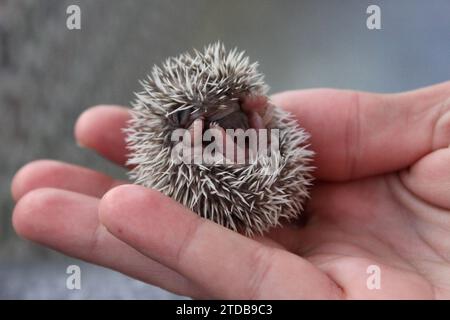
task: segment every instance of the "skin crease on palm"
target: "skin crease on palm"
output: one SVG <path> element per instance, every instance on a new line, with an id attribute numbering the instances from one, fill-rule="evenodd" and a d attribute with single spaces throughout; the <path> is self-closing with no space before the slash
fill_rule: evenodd
<path id="1" fill-rule="evenodd" d="M 378 94 L 327 89 L 317 89 L 285 92 L 272 97 L 274 103 L 294 113 L 302 127 L 312 134 L 311 147 L 315 152 L 316 180 L 306 210 L 304 224 L 294 223 L 272 231 L 263 237 L 250 239 L 200 218 L 171 199 L 155 191 L 115 180 L 101 173 L 58 161 L 42 160 L 27 164 L 15 176 L 12 183 L 12 195 L 17 203 L 13 215 L 13 223 L 18 235 L 75 257 L 105 266 L 176 293 L 196 298 L 275 299 L 404 299 L 450 298 L 450 81 L 414 91 L 394 94 Z M 126 149 L 122 130 L 128 118 L 128 109 L 115 106 L 96 106 L 82 113 L 75 126 L 75 136 L 79 145 L 92 149 L 121 166 L 126 162 Z M 371 264 L 380 267 L 381 289 L 369 290 L 367 286 L 367 269 Z"/>

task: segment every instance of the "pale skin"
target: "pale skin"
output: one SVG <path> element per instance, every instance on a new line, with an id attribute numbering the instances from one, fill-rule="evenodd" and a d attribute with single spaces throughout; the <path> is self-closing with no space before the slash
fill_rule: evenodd
<path id="1" fill-rule="evenodd" d="M 305 225 L 292 224 L 272 231 L 263 237 L 250 239 L 199 217 L 184 207 L 156 191 L 118 181 L 99 172 L 58 161 L 42 160 L 29 163 L 17 173 L 12 183 L 12 194 L 17 203 L 13 216 L 14 229 L 23 237 L 75 257 L 116 270 L 133 277 L 176 293 L 196 298 L 303 299 L 450 298 L 450 81 L 418 90 L 395 94 L 380 94 L 324 89 L 285 92 L 272 97 L 275 104 L 293 112 L 301 124 L 312 136 L 311 143 L 316 155 L 314 163 L 316 181 L 305 213 L 308 218 Z M 127 109 L 116 106 L 96 106 L 82 113 L 75 126 L 75 136 L 78 143 L 123 166 L 126 160 L 125 142 L 121 130 L 129 117 Z M 367 267 L 377 265 L 381 272 L 381 289 L 371 290 L 367 286 Z"/>

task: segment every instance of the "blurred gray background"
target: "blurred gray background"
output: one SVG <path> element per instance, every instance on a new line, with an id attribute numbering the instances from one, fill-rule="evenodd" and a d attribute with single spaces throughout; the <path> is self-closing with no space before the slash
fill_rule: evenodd
<path id="1" fill-rule="evenodd" d="M 89 106 L 101 103 L 128 104 L 133 97 L 132 93 L 139 89 L 138 80 L 144 77 L 153 64 L 161 62 L 165 58 L 221 39 L 229 47 L 236 46 L 247 51 L 251 58 L 260 62 L 260 68 L 273 92 L 295 88 L 332 87 L 384 92 L 408 90 L 450 79 L 450 0 L 344 1 L 201 1 L 87 0 L 83 1 L 39 0 L 0 0 L 0 266 L 0 298 L 60 298 L 64 299 L 99 298 L 181 298 L 111 271 L 75 260 L 18 238 L 11 227 L 12 203 L 9 188 L 14 172 L 27 162 L 39 158 L 53 158 L 91 167 L 119 177 L 125 177 L 124 173 L 92 152 L 78 148 L 73 139 L 73 125 L 78 115 Z M 66 268 L 70 264 L 79 264 L 82 270 L 82 290 L 69 291 L 65 288 Z M 82 12 L 82 30 L 69 31 L 66 27 L 66 8 L 71 4 L 79 5 Z M 371 3 L 381 6 L 382 30 L 368 30 L 366 26 L 366 9 Z"/>

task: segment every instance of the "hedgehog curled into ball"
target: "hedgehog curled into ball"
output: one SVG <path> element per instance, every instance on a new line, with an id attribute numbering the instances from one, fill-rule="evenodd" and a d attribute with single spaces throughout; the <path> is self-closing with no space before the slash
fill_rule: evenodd
<path id="1" fill-rule="evenodd" d="M 158 190 L 176 200 L 201 216 L 233 230 L 249 235 L 260 234 L 275 226 L 279 226 L 281 221 L 295 218 L 300 215 L 312 180 L 310 164 L 313 154 L 307 147 L 308 134 L 301 128 L 288 112 L 274 106 L 266 96 L 268 89 L 263 80 L 263 75 L 257 71 L 257 63 L 250 63 L 248 57 L 235 49 L 227 52 L 221 42 L 205 47 L 203 52 L 196 51 L 167 59 L 161 68 L 155 65 L 150 76 L 141 83 L 144 90 L 136 95 L 127 132 L 127 144 L 130 151 L 128 164 L 134 166 L 129 175 L 138 184 Z M 195 131 L 202 133 L 214 129 L 218 131 L 227 147 L 217 148 L 216 153 L 225 155 L 225 161 L 201 162 L 181 162 L 174 159 L 173 152 L 176 145 L 171 137 L 179 129 L 185 130 L 192 139 L 186 144 L 193 150 L 192 154 L 202 154 L 207 148 L 204 141 L 199 139 Z M 259 132 L 266 129 L 270 132 L 277 130 L 276 142 L 270 134 L 268 141 L 270 152 L 253 154 L 250 162 L 248 141 L 242 146 L 231 139 L 231 149 L 244 149 L 245 163 L 237 163 L 235 158 L 227 158 L 226 149 L 230 150 L 229 129 L 253 130 Z"/>

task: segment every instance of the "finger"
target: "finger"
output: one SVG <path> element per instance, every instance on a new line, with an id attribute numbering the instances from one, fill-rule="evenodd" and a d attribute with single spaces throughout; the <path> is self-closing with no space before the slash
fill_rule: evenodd
<path id="1" fill-rule="evenodd" d="M 11 186 L 11 190 L 14 201 L 18 201 L 24 195 L 32 190 L 45 187 L 62 189 L 72 191 L 99 198 L 110 189 L 115 186 L 125 183 L 125 181 L 116 180 L 106 175 L 89 169 L 74 165 L 52 160 L 37 160 L 26 165 L 19 170 L 14 177 Z"/>
<path id="2" fill-rule="evenodd" d="M 286 251 L 264 245 L 199 217 L 178 203 L 156 191 L 133 185 L 118 186 L 110 191 L 102 198 L 99 210 L 100 221 L 117 237 L 147 256 L 158 261 L 192 280 L 214 297 L 239 299 L 244 298 L 290 298 L 339 298 L 340 290 L 328 277 L 307 261 Z"/>
<path id="3" fill-rule="evenodd" d="M 429 86 L 414 90 L 392 94 L 389 95 L 392 100 L 394 104 L 400 104 L 408 106 L 415 108 L 424 109 L 435 106 L 443 101 L 448 99 L 450 94 L 449 90 L 450 86 L 450 80 L 445 82 Z"/>
<path id="4" fill-rule="evenodd" d="M 315 173 L 318 178 L 324 180 L 346 180 L 390 172 L 407 167 L 431 151 L 446 146 L 450 143 L 450 104 L 444 101 L 450 96 L 450 82 L 442 84 L 419 90 L 400 94 L 379 94 L 327 89 L 317 89 L 287 92 L 276 95 L 272 98 L 275 103 L 292 112 L 299 122 L 311 135 L 311 147 L 316 152 L 315 163 L 317 169 Z"/>
<path id="5" fill-rule="evenodd" d="M 13 213 L 13 222 L 15 229 L 19 235 L 74 257 L 117 270 L 133 277 L 153 284 L 179 294 L 197 296 L 198 292 L 189 281 L 175 272 L 146 257 L 113 236 L 103 227 L 98 224 L 98 211 L 99 199 L 63 190 L 45 188 L 31 191 L 19 201 Z"/>
<path id="6" fill-rule="evenodd" d="M 125 139 L 125 135 L 121 130 L 127 126 L 126 122 L 130 117 L 128 110 L 124 107 L 116 106 L 101 105 L 90 108 L 81 114 L 76 123 L 75 128 L 75 138 L 80 145 L 94 150 L 104 157 L 120 165 L 125 165 L 127 158 L 127 152 Z"/>
<path id="7" fill-rule="evenodd" d="M 433 205 L 448 209 L 450 209 L 450 148 L 435 151 L 421 159 L 408 170 L 406 170 L 400 173 L 400 177 L 405 186 L 413 193 L 420 198 Z"/>

